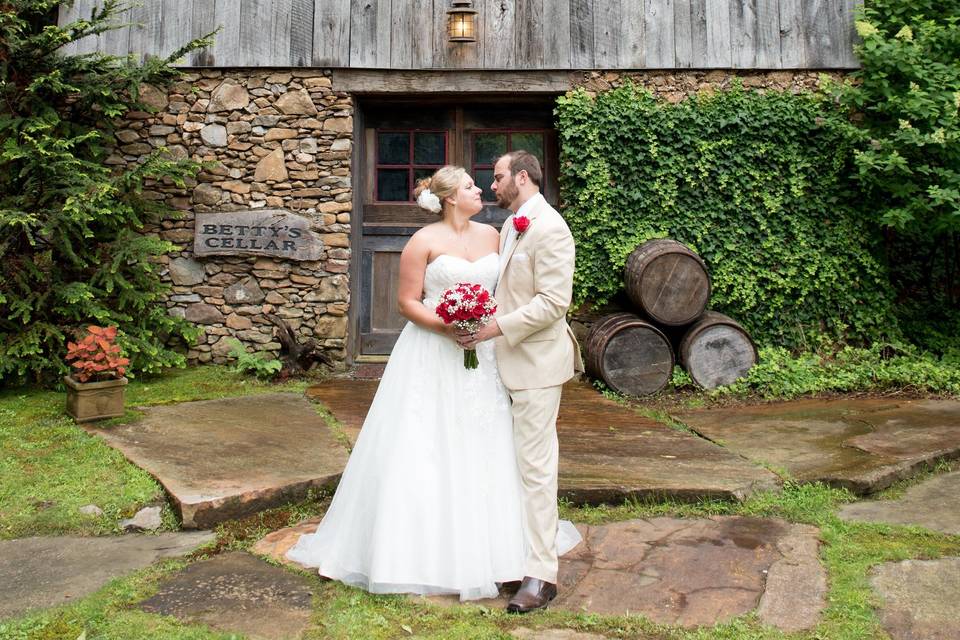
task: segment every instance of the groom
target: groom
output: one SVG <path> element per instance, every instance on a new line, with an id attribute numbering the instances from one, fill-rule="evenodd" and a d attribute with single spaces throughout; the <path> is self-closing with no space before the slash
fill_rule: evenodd
<path id="1" fill-rule="evenodd" d="M 523 488 L 525 531 L 529 546 L 523 582 L 506 609 L 510 612 L 524 613 L 545 607 L 556 595 L 558 564 L 556 541 L 558 525 L 557 495 L 558 443 L 556 428 L 562 385 L 582 368 L 578 345 L 564 317 L 571 302 L 575 254 L 574 242 L 564 219 L 541 196 L 542 171 L 536 156 L 517 149 L 497 159 L 492 187 L 499 206 L 515 212 L 503 225 L 500 240 L 500 272 L 495 295 L 498 305 L 497 318 L 460 343 L 471 349 L 479 341 L 495 338 L 499 374 L 511 397 L 516 452 Z"/>

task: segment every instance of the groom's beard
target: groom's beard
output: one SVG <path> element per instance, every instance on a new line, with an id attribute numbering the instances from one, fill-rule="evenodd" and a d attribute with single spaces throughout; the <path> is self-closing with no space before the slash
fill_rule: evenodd
<path id="1" fill-rule="evenodd" d="M 499 188 L 496 193 L 497 203 L 498 206 L 505 209 L 510 209 L 510 206 L 516 201 L 519 196 L 519 190 L 514 181 L 516 178 L 511 177 L 510 181 L 505 185 Z"/>

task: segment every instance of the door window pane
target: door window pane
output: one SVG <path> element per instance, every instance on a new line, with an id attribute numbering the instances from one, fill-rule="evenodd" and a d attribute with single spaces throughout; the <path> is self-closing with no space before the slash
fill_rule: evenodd
<path id="1" fill-rule="evenodd" d="M 474 169 L 473 177 L 477 186 L 481 187 L 483 191 L 482 200 L 486 202 L 492 202 L 496 200 L 496 198 L 493 192 L 490 188 L 493 180 L 493 169 Z"/>
<path id="2" fill-rule="evenodd" d="M 490 187 L 492 181 L 494 161 L 505 153 L 520 150 L 525 150 L 533 154 L 540 162 L 542 169 L 546 174 L 545 157 L 545 148 L 546 134 L 544 130 L 526 131 L 494 130 L 475 130 L 472 136 L 473 147 L 472 158 L 472 171 L 477 184 L 483 189 L 483 201 L 494 203 L 496 199 Z"/>
<path id="3" fill-rule="evenodd" d="M 409 183 L 409 171 L 406 169 L 377 169 L 377 200 L 382 201 L 408 201 L 411 197 L 411 189 Z"/>
<path id="4" fill-rule="evenodd" d="M 434 168 L 414 168 L 414 186 L 420 179 L 431 177 L 435 173 L 436 169 Z"/>
<path id="5" fill-rule="evenodd" d="M 492 165 L 498 157 L 507 152 L 507 134 L 503 133 L 482 133 L 474 135 L 474 152 L 473 163 L 483 165 L 487 164 Z"/>
<path id="6" fill-rule="evenodd" d="M 511 134 L 511 150 L 525 150 L 534 155 L 540 162 L 544 166 L 544 149 L 543 139 L 544 137 L 542 132 L 519 132 Z"/>
<path id="7" fill-rule="evenodd" d="M 440 165 L 444 164 L 446 160 L 445 137 L 444 133 L 414 133 L 414 164 L 425 164 Z"/>
<path id="8" fill-rule="evenodd" d="M 402 165 L 409 164 L 410 156 L 410 135 L 406 132 L 380 132 L 378 135 L 378 164 L 398 164 Z"/>
<path id="9" fill-rule="evenodd" d="M 375 184 L 375 200 L 382 202 L 413 202 L 413 185 L 411 181 L 432 175 L 436 170 L 446 162 L 447 150 L 447 134 L 443 131 L 424 131 L 407 129 L 403 131 L 387 131 L 377 130 L 376 135 L 376 163 L 372 177 Z"/>

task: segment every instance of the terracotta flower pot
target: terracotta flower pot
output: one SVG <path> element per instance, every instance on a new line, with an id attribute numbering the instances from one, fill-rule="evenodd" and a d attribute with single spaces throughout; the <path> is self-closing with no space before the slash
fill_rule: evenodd
<path id="1" fill-rule="evenodd" d="M 65 376 L 64 381 L 67 387 L 67 399 L 66 406 L 67 412 L 77 422 L 85 422 L 100 419 L 121 416 L 124 412 L 124 399 L 125 387 L 128 382 L 126 377 L 109 380 L 83 383 L 77 381 L 70 376 Z"/>

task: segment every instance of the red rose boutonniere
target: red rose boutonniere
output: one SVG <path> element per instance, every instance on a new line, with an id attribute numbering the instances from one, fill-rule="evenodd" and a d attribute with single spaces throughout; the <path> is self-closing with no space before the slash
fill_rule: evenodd
<path id="1" fill-rule="evenodd" d="M 527 230 L 530 224 L 530 220 L 525 216 L 515 216 L 513 219 L 513 223 L 515 230 L 517 234 L 517 240 Z"/>

